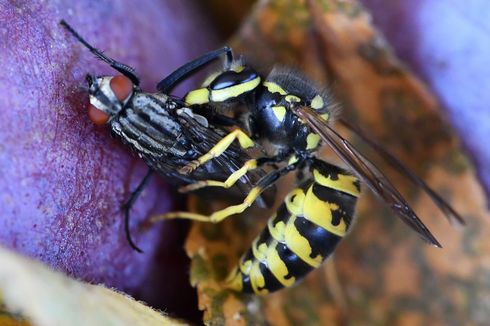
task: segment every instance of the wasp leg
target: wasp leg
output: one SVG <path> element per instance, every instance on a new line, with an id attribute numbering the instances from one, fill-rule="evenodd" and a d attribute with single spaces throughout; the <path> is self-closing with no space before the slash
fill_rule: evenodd
<path id="1" fill-rule="evenodd" d="M 124 222 L 125 228 L 125 232 L 127 240 L 131 247 L 136 251 L 141 253 L 143 252 L 133 241 L 131 237 L 129 225 L 130 215 L 130 210 L 137 199 L 140 195 L 144 188 L 148 183 L 154 171 L 150 169 L 137 187 L 130 195 L 128 200 L 121 206 L 124 212 L 125 218 Z"/>
<path id="2" fill-rule="evenodd" d="M 205 222 L 218 223 L 232 215 L 241 213 L 251 206 L 254 202 L 266 188 L 272 185 L 283 176 L 297 168 L 299 164 L 298 161 L 272 172 L 263 177 L 257 184 L 256 186 L 251 189 L 247 196 L 241 204 L 230 206 L 215 212 L 208 216 L 196 213 L 188 212 L 172 212 L 156 216 L 151 219 L 152 222 L 156 222 L 161 220 L 177 218 Z"/>
<path id="3" fill-rule="evenodd" d="M 193 183 L 179 188 L 179 192 L 184 193 L 197 190 L 202 188 L 211 186 L 214 187 L 221 187 L 227 189 L 231 187 L 243 176 L 250 171 L 260 167 L 266 164 L 278 163 L 284 160 L 287 155 L 280 154 L 273 157 L 262 157 L 257 159 L 253 159 L 246 161 L 244 165 L 239 169 L 231 174 L 225 181 L 211 180 L 204 180 Z"/>
<path id="4" fill-rule="evenodd" d="M 222 154 L 232 144 L 235 139 L 238 139 L 241 147 L 245 149 L 254 146 L 254 142 L 245 132 L 240 129 L 235 129 L 227 135 L 220 140 L 209 152 L 203 155 L 196 160 L 192 161 L 186 165 L 179 169 L 179 173 L 184 174 L 189 174 L 194 170 L 201 165 L 214 158 Z"/>
<path id="5" fill-rule="evenodd" d="M 97 58 L 108 64 L 113 68 L 121 73 L 125 76 L 129 78 L 136 86 L 139 86 L 140 82 L 139 78 L 136 76 L 135 69 L 127 65 L 117 61 L 107 56 L 101 51 L 91 45 L 82 37 L 75 31 L 73 27 L 69 25 L 66 21 L 62 20 L 61 19 L 60 24 L 69 32 L 80 42 L 86 47 L 88 48 L 90 52 L 94 54 Z"/>
<path id="6" fill-rule="evenodd" d="M 243 176 L 249 171 L 257 168 L 258 167 L 256 159 L 251 159 L 246 162 L 242 167 L 230 175 L 225 181 L 211 180 L 204 180 L 193 183 L 179 188 L 179 193 L 185 193 L 197 190 L 202 188 L 211 186 L 214 187 L 221 187 L 227 189 L 231 187 Z"/>
<path id="7" fill-rule="evenodd" d="M 231 48 L 227 47 L 223 47 L 223 48 L 209 52 L 185 64 L 177 69 L 158 83 L 157 86 L 157 90 L 163 93 L 167 94 L 181 81 L 205 66 L 211 62 L 217 59 L 224 53 L 226 56 L 225 66 L 225 70 L 228 70 L 231 65 L 233 61 L 233 56 Z"/>

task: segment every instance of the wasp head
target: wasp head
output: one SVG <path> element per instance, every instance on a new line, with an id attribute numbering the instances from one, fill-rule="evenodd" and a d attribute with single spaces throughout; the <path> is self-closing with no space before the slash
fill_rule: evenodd
<path id="1" fill-rule="evenodd" d="M 134 83 L 127 77 L 122 75 L 114 76 L 109 76 L 95 77 L 87 74 L 86 80 L 88 81 L 90 103 L 88 109 L 88 114 L 91 121 L 98 125 L 106 124 L 108 122 L 121 111 L 134 93 Z"/>

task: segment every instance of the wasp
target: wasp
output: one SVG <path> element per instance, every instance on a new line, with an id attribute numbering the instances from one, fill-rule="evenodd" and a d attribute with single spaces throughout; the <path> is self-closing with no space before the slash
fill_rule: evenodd
<path id="1" fill-rule="evenodd" d="M 288 193 L 280 207 L 269 219 L 267 225 L 248 250 L 228 277 L 228 286 L 234 290 L 258 294 L 265 294 L 294 284 L 330 256 L 340 241 L 344 238 L 353 222 L 356 202 L 361 192 L 361 184 L 367 186 L 389 206 L 398 217 L 427 242 L 437 247 L 441 245 L 385 175 L 367 158 L 333 128 L 335 105 L 330 96 L 301 74 L 293 70 L 276 68 L 264 79 L 252 68 L 238 60 L 220 73 L 212 74 L 199 89 L 190 91 L 184 98 L 184 102 L 196 111 L 205 106 L 218 107 L 231 107 L 240 128 L 234 129 L 214 146 L 212 150 L 180 169 L 181 173 L 190 173 L 200 166 L 224 153 L 233 140 L 238 139 L 242 147 L 267 144 L 270 149 L 266 156 L 250 159 L 237 173 L 241 175 L 271 161 L 283 163 L 263 178 L 250 191 L 241 204 L 228 207 L 207 216 L 189 212 L 175 212 L 166 214 L 158 218 L 183 218 L 214 223 L 222 221 L 231 215 L 243 212 L 266 188 L 291 171 L 300 171 L 307 176 L 299 179 L 296 187 Z M 401 162 L 358 129 L 344 120 L 339 121 L 359 135 L 396 169 L 427 193 L 450 221 L 465 224 L 461 216 L 422 180 L 405 167 Z M 346 163 L 350 171 L 315 157 L 323 141 Z M 205 180 L 186 186 L 187 190 L 194 190 L 203 187 L 231 187 L 232 183 L 221 183 L 215 180 Z M 246 110 L 241 109 L 240 105 L 246 105 Z"/>
<path id="2" fill-rule="evenodd" d="M 333 128 L 334 103 L 330 97 L 312 82 L 296 71 L 285 69 L 275 69 L 265 78 L 241 60 L 234 60 L 231 49 L 226 47 L 206 54 L 180 67 L 157 85 L 157 93 L 151 94 L 140 92 L 138 79 L 132 68 L 107 57 L 84 40 L 66 23 L 61 23 L 96 56 L 124 75 L 124 76 L 88 78 L 90 99 L 89 114 L 94 122 L 109 123 L 114 134 L 131 147 L 149 166 L 151 170 L 180 179 L 187 178 L 188 184 L 181 189 L 186 192 L 210 187 L 228 189 L 235 187 L 241 180 L 252 180 L 253 185 L 246 190 L 246 196 L 240 204 L 227 207 L 208 216 L 191 212 L 173 212 L 154 217 L 153 221 L 172 218 L 182 218 L 197 221 L 217 223 L 235 214 L 241 213 L 261 198 L 261 194 L 288 173 L 299 170 L 297 186 L 288 193 L 282 204 L 269 219 L 267 225 L 227 278 L 227 287 L 247 293 L 265 294 L 294 284 L 330 256 L 353 224 L 356 202 L 361 193 L 361 184 L 367 186 L 387 204 L 396 215 L 427 242 L 438 247 L 442 247 L 389 180 L 373 163 L 357 150 Z M 358 134 L 394 167 L 425 191 L 451 221 L 465 222 L 445 201 L 392 155 L 364 135 L 360 130 L 341 120 L 345 125 Z M 181 100 L 168 95 L 175 84 L 222 55 L 226 58 L 223 69 L 209 76 L 200 88 L 190 91 Z M 342 168 L 319 158 L 315 155 L 324 142 L 345 162 L 349 169 Z M 254 147 L 268 149 L 253 157 L 247 155 L 247 149 Z M 169 120 L 158 124 L 164 131 L 153 126 L 157 118 Z M 262 168 L 268 164 L 274 168 L 266 173 Z M 224 107 L 232 117 L 220 115 Z M 223 160 L 236 159 L 232 163 L 219 163 Z M 248 178 L 259 171 L 260 178 Z M 134 193 L 138 194 L 146 177 Z"/>

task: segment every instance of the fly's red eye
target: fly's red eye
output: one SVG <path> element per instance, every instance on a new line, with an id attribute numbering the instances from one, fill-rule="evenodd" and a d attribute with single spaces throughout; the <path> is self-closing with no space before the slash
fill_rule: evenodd
<path id="1" fill-rule="evenodd" d="M 117 75 L 119 76 L 114 76 L 110 81 L 110 86 L 113 92 L 118 100 L 121 101 L 125 100 L 130 94 L 133 89 L 133 84 L 131 80 L 125 76 L 121 75 Z"/>
<path id="2" fill-rule="evenodd" d="M 98 109 L 90 103 L 88 107 L 88 112 L 89 118 L 94 124 L 98 125 L 102 125 L 106 124 L 109 119 L 109 115 L 106 113 Z"/>

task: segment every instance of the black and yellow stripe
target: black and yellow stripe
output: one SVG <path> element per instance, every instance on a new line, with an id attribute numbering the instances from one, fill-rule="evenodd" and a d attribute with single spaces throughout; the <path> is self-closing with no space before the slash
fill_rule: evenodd
<path id="1" fill-rule="evenodd" d="M 329 256 L 346 233 L 352 221 L 356 202 L 360 192 L 359 182 L 357 178 L 346 171 L 322 161 L 317 160 L 312 164 L 313 177 L 290 192 L 276 213 L 269 219 L 267 227 L 262 232 L 254 241 L 252 246 L 242 257 L 238 266 L 233 270 L 228 279 L 228 286 L 237 291 L 259 294 L 265 294 L 292 285 L 312 270 L 320 266 L 325 259 Z"/>
<path id="2" fill-rule="evenodd" d="M 230 70 L 217 74 L 211 75 L 211 77 L 207 79 L 201 88 L 188 92 L 184 98 L 185 103 L 189 105 L 198 105 L 210 103 L 218 104 L 232 101 L 255 90 L 261 84 L 261 78 L 253 69 L 240 65 L 235 65 Z"/>

